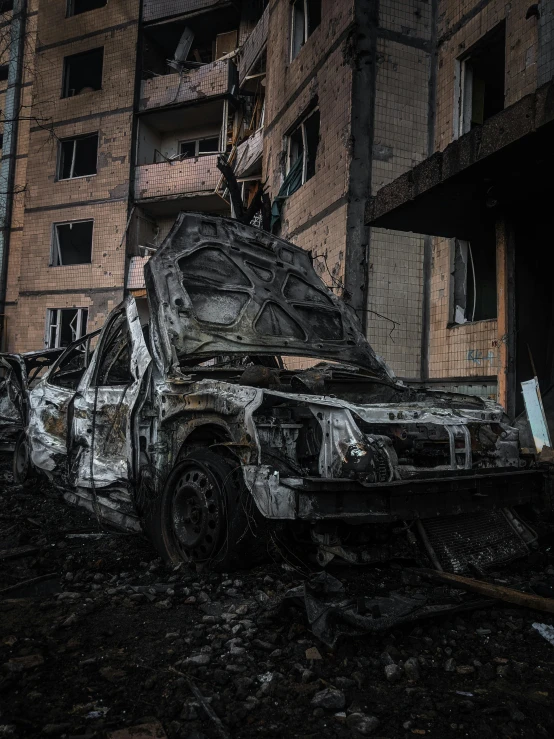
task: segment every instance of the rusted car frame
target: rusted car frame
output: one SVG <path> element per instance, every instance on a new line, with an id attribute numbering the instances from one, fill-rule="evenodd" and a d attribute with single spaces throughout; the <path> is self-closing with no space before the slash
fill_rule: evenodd
<path id="1" fill-rule="evenodd" d="M 34 466 L 63 485 L 67 499 L 92 509 L 98 517 L 132 530 L 145 529 L 166 558 L 227 567 L 252 562 L 277 537 L 286 537 L 286 547 L 312 552 L 322 566 L 337 556 L 355 562 L 373 561 L 391 551 L 391 537 L 400 530 L 409 542 L 417 531 L 429 551 L 434 522 L 445 519 L 453 529 L 469 516 L 485 516 L 489 541 L 481 561 L 506 559 L 532 544 L 534 533 L 512 509 L 521 505 L 536 510 L 548 506 L 543 475 L 531 455 L 522 456 L 517 436 L 498 404 L 478 398 L 409 388 L 397 380 L 362 335 L 355 315 L 317 276 L 307 252 L 266 233 L 227 219 L 183 212 L 145 269 L 148 302 L 128 298 L 111 313 L 91 354 L 89 337 L 69 349 L 31 391 L 27 439 Z M 64 370 L 74 360 L 74 374 L 64 383 Z"/>

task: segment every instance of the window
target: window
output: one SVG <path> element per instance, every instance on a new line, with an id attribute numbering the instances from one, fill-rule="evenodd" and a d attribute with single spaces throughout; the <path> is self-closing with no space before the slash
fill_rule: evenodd
<path id="1" fill-rule="evenodd" d="M 108 329 L 102 342 L 101 353 L 97 370 L 96 381 L 97 386 L 127 385 L 133 380 L 131 372 L 131 353 L 125 313 L 120 313 Z"/>
<path id="2" fill-rule="evenodd" d="M 102 47 L 70 56 L 64 58 L 64 64 L 62 98 L 72 97 L 85 92 L 100 90 L 102 86 L 103 59 L 104 49 Z"/>
<path id="3" fill-rule="evenodd" d="M 198 156 L 204 154 L 213 154 L 219 152 L 219 136 L 183 142 L 179 142 L 179 152 L 182 158 Z"/>
<path id="4" fill-rule="evenodd" d="M 496 267 L 496 247 L 494 230 L 492 229 L 484 235 L 471 241 L 467 241 L 455 239 L 453 245 L 453 265 L 451 285 L 452 303 L 452 323 L 456 324 L 496 318 L 497 314 Z"/>
<path id="5" fill-rule="evenodd" d="M 50 266 L 62 266 L 84 264 L 91 263 L 92 251 L 93 220 L 81 221 L 54 224 L 53 231 L 51 258 Z"/>
<path id="6" fill-rule="evenodd" d="M 4 65 L 0 65 L 0 81 L 6 81 L 8 80 L 9 70 L 9 65 L 7 64 L 2 64 Z"/>
<path id="7" fill-rule="evenodd" d="M 458 60 L 457 73 L 458 78 L 456 95 L 455 136 L 460 136 L 468 132 L 474 127 L 482 124 L 489 118 L 504 109 L 505 69 L 505 25 L 502 23 L 478 42 L 465 56 Z"/>
<path id="8" fill-rule="evenodd" d="M 320 121 L 320 113 L 317 108 L 308 116 L 301 123 L 288 137 L 288 155 L 287 172 L 291 171 L 295 165 L 301 169 L 299 186 L 311 178 L 315 173 L 315 165 L 319 141 Z M 302 165 L 298 164 L 301 159 Z"/>
<path id="9" fill-rule="evenodd" d="M 61 355 L 51 371 L 48 378 L 48 383 L 64 388 L 76 390 L 83 374 L 88 366 L 94 350 L 91 346 L 91 342 L 98 332 L 96 332 L 85 337 L 71 349 Z"/>
<path id="10" fill-rule="evenodd" d="M 13 10 L 13 0 L 0 0 L 0 13 L 4 13 Z"/>
<path id="11" fill-rule="evenodd" d="M 97 163 L 98 133 L 88 135 L 60 141 L 60 150 L 58 179 L 66 179 L 94 175 L 97 171 Z"/>
<path id="12" fill-rule="evenodd" d="M 68 17 L 76 15 L 106 6 L 108 0 L 68 0 L 67 7 L 67 15 Z"/>
<path id="13" fill-rule="evenodd" d="M 84 308 L 75 308 L 71 309 L 48 309 L 47 314 L 47 325 L 46 344 L 47 348 L 58 348 L 67 346 L 83 336 L 86 332 L 86 328 L 88 316 L 88 309 Z"/>
<path id="14" fill-rule="evenodd" d="M 291 31 L 291 61 L 296 57 L 311 34 L 320 23 L 321 19 L 321 0 L 293 0 L 291 8 L 292 12 Z"/>

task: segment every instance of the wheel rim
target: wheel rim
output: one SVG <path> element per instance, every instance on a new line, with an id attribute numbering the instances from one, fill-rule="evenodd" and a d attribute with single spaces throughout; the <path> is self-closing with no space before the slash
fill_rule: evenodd
<path id="1" fill-rule="evenodd" d="M 174 493 L 171 504 L 171 523 L 175 543 L 187 558 L 199 561 L 207 559 L 213 554 L 218 542 L 222 523 L 221 499 L 219 485 L 213 476 L 199 464 L 193 463 L 183 468 L 175 482 Z"/>

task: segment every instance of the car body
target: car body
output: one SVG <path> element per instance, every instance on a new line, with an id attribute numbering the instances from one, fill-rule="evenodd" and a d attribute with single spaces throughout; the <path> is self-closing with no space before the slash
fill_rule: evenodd
<path id="1" fill-rule="evenodd" d="M 26 427 L 28 420 L 28 395 L 31 388 L 38 378 L 62 353 L 64 349 L 60 348 L 18 354 L 14 353 L 0 353 L 0 451 L 13 451 L 18 439 Z"/>
<path id="2" fill-rule="evenodd" d="M 229 219 L 182 212 L 163 244 L 145 266 L 147 301 L 129 297 L 110 314 L 93 350 L 90 336 L 70 346 L 31 391 L 27 439 L 33 465 L 63 486 L 69 500 L 86 506 L 100 518 L 131 530 L 145 529 L 166 558 L 227 567 L 253 562 L 256 550 L 285 530 L 287 548 L 312 552 L 322 566 L 337 556 L 353 562 L 375 561 L 390 551 L 390 533 L 401 529 L 409 542 L 416 532 L 433 559 L 432 533 L 423 526 L 439 521 L 439 539 L 472 516 L 485 516 L 488 534 L 518 539 L 511 549 L 492 543 L 479 561 L 496 561 L 528 546 L 533 534 L 517 516 L 514 506 L 545 506 L 545 482 L 531 455 L 521 456 L 517 431 L 509 425 L 501 407 L 486 399 L 411 388 L 398 381 L 365 339 L 354 311 L 318 278 L 309 253 L 268 233 Z"/>

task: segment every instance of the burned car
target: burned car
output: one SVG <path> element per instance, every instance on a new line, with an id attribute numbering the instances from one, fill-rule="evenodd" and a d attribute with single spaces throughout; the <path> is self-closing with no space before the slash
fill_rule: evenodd
<path id="1" fill-rule="evenodd" d="M 166 559 L 224 568 L 253 564 L 271 542 L 283 551 L 309 556 L 322 566 L 338 557 L 353 563 L 378 561 L 392 554 L 400 542 L 412 547 L 419 543 L 435 566 L 462 570 L 470 559 L 480 565 L 508 560 L 527 552 L 536 535 L 519 514 L 546 506 L 543 475 L 530 456 L 521 456 L 517 431 L 509 425 L 501 407 L 485 399 L 410 388 L 397 380 L 364 338 L 354 312 L 320 280 L 306 251 L 260 230 L 223 218 L 182 212 L 164 242 L 145 267 L 147 301 L 128 298 L 110 314 L 92 353 L 90 336 L 70 346 L 31 391 L 27 442 L 32 465 L 62 486 L 69 501 L 86 506 L 101 520 L 132 530 L 144 529 Z"/>
<path id="2" fill-rule="evenodd" d="M 24 442 L 24 434 L 28 421 L 28 397 L 30 389 L 36 382 L 39 377 L 62 353 L 64 349 L 45 349 L 47 350 L 19 354 L 13 353 L 0 353 L 0 451 L 14 451 L 17 444 Z M 13 458 L 21 461 L 21 452 Z"/>

